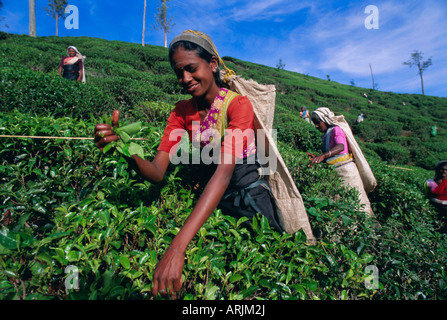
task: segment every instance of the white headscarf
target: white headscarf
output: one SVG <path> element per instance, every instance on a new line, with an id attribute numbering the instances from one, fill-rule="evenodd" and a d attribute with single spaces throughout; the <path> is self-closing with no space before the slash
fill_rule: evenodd
<path id="1" fill-rule="evenodd" d="M 337 124 L 337 120 L 335 117 L 335 115 L 329 108 L 325 107 L 321 107 L 312 112 L 312 115 L 317 115 L 318 118 L 327 125 L 331 126 L 335 126 L 340 124 Z"/>
<path id="2" fill-rule="evenodd" d="M 76 57 L 81 60 L 82 60 L 82 74 L 83 74 L 82 78 L 82 82 L 85 83 L 86 81 L 84 66 L 84 61 L 86 57 L 87 56 L 83 56 L 75 46 L 69 46 L 67 49 L 68 52 L 71 48 L 72 49 L 76 52 Z"/>

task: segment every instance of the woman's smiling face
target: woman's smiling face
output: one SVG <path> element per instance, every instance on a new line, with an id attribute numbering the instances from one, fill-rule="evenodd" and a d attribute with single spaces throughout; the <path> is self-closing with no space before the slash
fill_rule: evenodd
<path id="1" fill-rule="evenodd" d="M 208 63 L 207 61 L 197 55 L 196 51 L 185 50 L 183 47 L 179 46 L 175 51 L 172 57 L 173 65 L 179 84 L 189 92 L 194 97 L 203 97 L 205 98 L 209 96 L 213 99 L 217 93 L 218 87 L 215 81 L 214 73 L 217 69 L 217 59 L 213 57 L 212 61 Z"/>
<path id="2" fill-rule="evenodd" d="M 76 51 L 72 48 L 71 47 L 68 51 L 68 53 L 70 57 L 74 57 L 76 55 Z"/>
<path id="3" fill-rule="evenodd" d="M 447 179 L 447 164 L 445 164 L 439 168 L 437 169 L 439 170 L 437 170 L 441 180 L 443 180 Z"/>

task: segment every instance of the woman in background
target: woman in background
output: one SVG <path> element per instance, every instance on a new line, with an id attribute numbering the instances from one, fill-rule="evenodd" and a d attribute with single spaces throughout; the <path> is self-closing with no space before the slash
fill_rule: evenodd
<path id="1" fill-rule="evenodd" d="M 64 77 L 62 78 L 73 80 L 85 82 L 84 61 L 85 57 L 78 51 L 76 47 L 72 46 L 67 47 L 68 56 L 62 56 L 59 67 L 59 76 Z"/>
<path id="2" fill-rule="evenodd" d="M 444 160 L 437 163 L 434 168 L 435 174 L 434 178 L 426 181 L 425 186 L 427 194 L 430 200 L 434 205 L 438 211 L 443 217 L 447 217 L 447 161 Z"/>
<path id="3" fill-rule="evenodd" d="M 302 118 L 306 121 L 310 123 L 310 119 L 309 112 L 304 106 L 302 106 L 300 114 Z"/>
<path id="4" fill-rule="evenodd" d="M 364 205 L 363 211 L 370 215 L 374 215 L 364 186 L 363 179 L 360 174 L 357 161 L 362 162 L 363 166 L 369 167 L 361 153 L 360 149 L 356 143 L 348 126 L 343 118 L 336 117 L 332 111 L 328 108 L 319 108 L 312 112 L 311 119 L 315 126 L 319 131 L 324 133 L 322 147 L 322 154 L 317 156 L 309 153 L 310 159 L 309 167 L 316 163 L 325 162 L 333 166 L 340 176 L 345 185 L 355 188 L 360 193 L 359 197 L 360 203 Z M 357 160 L 353 155 L 352 150 L 355 146 L 356 152 L 359 156 Z M 375 186 L 375 179 L 371 174 L 369 179 L 373 180 L 371 184 Z M 348 141 L 348 134 L 351 135 L 351 139 Z M 342 124 L 346 128 L 342 129 Z M 351 146 L 348 142 L 355 145 Z"/>

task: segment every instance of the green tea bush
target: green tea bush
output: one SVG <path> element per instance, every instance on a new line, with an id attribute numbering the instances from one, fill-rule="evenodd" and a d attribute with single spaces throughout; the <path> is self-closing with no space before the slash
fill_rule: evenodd
<path id="1" fill-rule="evenodd" d="M 0 60 L 3 66 L 11 68 L 2 70 L 1 80 L 2 86 L 1 105 L 4 110 L 16 109 L 21 111 L 25 109 L 40 114 L 47 114 L 52 111 L 54 115 L 71 114 L 73 108 L 77 109 L 74 115 L 85 120 L 91 113 L 98 117 L 106 110 L 117 108 L 126 111 L 131 109 L 138 103 L 148 100 L 160 100 L 172 103 L 170 95 L 180 93 L 176 79 L 166 59 L 167 51 L 150 46 L 140 48 L 128 44 L 111 42 L 106 46 L 98 44 L 98 40 L 86 38 L 47 38 L 43 40 L 20 36 L 8 38 L 10 43 L 0 42 L 1 49 Z M 75 44 L 87 58 L 85 63 L 87 84 L 82 86 L 70 81 L 60 81 L 57 72 L 61 56 L 66 53 L 66 46 Z M 153 71 L 163 74 L 160 77 L 153 77 Z M 28 94 L 29 87 L 33 90 Z M 140 59 L 135 59 L 136 54 Z"/>
<path id="2" fill-rule="evenodd" d="M 426 299 L 430 296 L 434 299 L 444 299 L 447 289 L 444 266 L 445 262 L 445 248 L 443 244 L 445 240 L 445 235 L 437 232 L 442 226 L 442 220 L 423 193 L 423 184 L 427 179 L 432 178 L 432 172 L 414 168 L 392 168 L 379 163 L 375 163 L 373 169 L 375 169 L 378 186 L 370 196 L 371 201 L 375 204 L 375 211 L 378 216 L 381 226 L 377 235 L 370 244 L 372 251 L 381 267 L 385 293 L 399 299 Z M 436 283 L 436 287 L 427 286 L 428 282 Z"/>
<path id="3" fill-rule="evenodd" d="M 364 121 L 359 124 L 354 126 L 354 132 L 358 134 L 363 140 L 370 142 L 383 142 L 389 140 L 389 137 L 398 136 L 401 134 L 402 128 L 402 124 L 393 122 L 383 121 L 376 121 L 372 122 L 368 121 Z"/>
<path id="4" fill-rule="evenodd" d="M 391 164 L 405 164 L 409 163 L 410 159 L 410 153 L 408 149 L 403 148 L 400 144 L 393 142 L 388 142 L 384 143 L 372 143 L 367 146 L 378 154 L 382 160 L 387 162 Z"/>
<path id="5" fill-rule="evenodd" d="M 136 107 L 132 112 L 134 119 L 143 118 L 148 122 L 151 123 L 166 123 L 169 116 L 174 107 L 173 105 L 162 102 L 143 101 L 138 105 Z"/>
<path id="6" fill-rule="evenodd" d="M 318 150 L 321 144 L 321 140 L 318 139 L 321 135 L 313 126 L 302 119 L 297 115 L 287 115 L 284 113 L 277 113 L 274 119 L 273 128 L 276 129 L 277 140 L 286 142 L 302 151 L 309 151 Z"/>
<path id="7" fill-rule="evenodd" d="M 99 115 L 111 109 L 114 103 L 113 96 L 108 95 L 97 87 L 93 86 L 85 86 L 81 83 L 75 82 L 69 82 L 55 75 L 42 73 L 37 73 L 27 69 L 22 69 L 4 68 L 1 76 L 2 85 L 0 89 L 1 98 L 0 99 L 1 111 L 16 110 L 21 112 L 25 112 L 39 114 L 52 114 L 58 116 L 71 115 L 78 118 L 85 119 L 91 114 Z"/>
<path id="8" fill-rule="evenodd" d="M 162 297 L 150 297 L 151 277 L 157 262 L 191 211 L 198 196 L 188 183 L 189 171 L 186 167 L 170 168 L 164 183 L 153 185 L 141 179 L 119 154 L 101 155 L 91 141 L 9 139 L 2 141 L 1 166 L 2 192 L 2 228 L 0 234 L 1 299 L 145 299 Z M 382 228 L 378 230 L 360 211 L 355 192 L 342 186 L 335 172 L 324 165 L 308 169 L 305 154 L 280 141 L 279 148 L 302 194 L 318 244 L 314 246 L 307 245 L 302 231 L 292 235 L 278 233 L 270 228 L 266 220 L 258 216 L 247 229 L 243 219 L 237 220 L 217 210 L 201 229 L 188 248 L 184 274 L 185 283 L 178 299 L 352 299 L 433 298 L 445 296 L 442 273 L 430 275 L 428 265 L 435 264 L 435 254 L 440 268 L 445 255 L 441 246 L 436 247 L 432 259 L 423 264 L 413 261 L 410 245 L 417 241 L 419 233 L 425 236 L 427 245 L 446 240 L 439 235 L 429 233 L 435 228 L 432 210 L 424 217 L 420 216 L 420 207 L 429 205 L 421 193 L 402 188 L 398 196 L 391 198 L 398 203 L 388 203 L 387 190 L 398 191 L 394 184 L 399 180 L 392 176 L 388 177 L 389 170 L 379 167 L 379 187 L 373 200 Z M 3 134 L 89 136 L 95 124 L 66 118 L 36 117 L 25 120 L 25 113 L 3 114 L 1 126 Z M 144 143 L 148 158 L 153 157 L 163 129 L 148 127 L 141 133 L 151 139 Z M 384 274 L 376 291 L 365 288 L 366 268 L 375 264 Z M 398 232 L 402 236 L 419 222 L 413 241 L 405 240 L 408 250 L 402 252 L 401 241 L 397 246 L 391 235 Z M 68 289 L 65 281 L 74 265 L 80 274 L 79 290 Z M 423 277 L 437 280 L 429 287 L 423 288 L 424 279 L 411 276 L 418 267 L 424 267 Z M 387 256 L 380 250 L 386 250 L 399 257 L 406 274 L 401 273 L 401 265 L 389 266 L 391 256 Z M 411 277 L 411 290 L 403 290 L 404 283 Z M 394 212 L 382 216 L 381 206 Z M 419 250 L 434 250 L 423 243 Z M 412 209 L 403 212 L 400 207 Z M 416 295 L 418 289 L 423 295 Z"/>

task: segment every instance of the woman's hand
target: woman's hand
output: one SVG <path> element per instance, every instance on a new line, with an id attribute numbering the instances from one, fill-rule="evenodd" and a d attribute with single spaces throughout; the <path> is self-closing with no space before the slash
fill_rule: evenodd
<path id="1" fill-rule="evenodd" d="M 185 254 L 184 253 L 170 247 L 169 247 L 158 264 L 155 270 L 153 277 L 153 281 L 152 294 L 154 297 L 159 293 L 163 295 L 167 294 L 171 295 L 177 292 L 181 289 L 182 283 L 182 273 L 184 265 Z"/>
<path id="2" fill-rule="evenodd" d="M 338 143 L 330 150 L 329 151 L 318 156 L 313 155 L 315 154 L 307 153 L 308 158 L 309 156 L 310 163 L 309 161 L 308 167 L 312 167 L 313 163 L 317 163 L 317 164 L 322 162 L 326 159 L 338 154 L 344 150 L 344 146 L 342 143 Z"/>
<path id="3" fill-rule="evenodd" d="M 236 160 L 233 155 L 229 155 L 221 152 L 221 162 L 217 167 L 215 172 L 207 184 L 195 207 L 180 230 L 171 243 L 169 248 L 164 255 L 158 264 L 153 276 L 153 282 L 152 293 L 154 296 L 158 293 L 165 294 L 173 294 L 180 290 L 182 283 L 182 275 L 185 253 L 187 246 L 212 213 L 219 203 L 228 186 L 234 171 Z"/>
<path id="4" fill-rule="evenodd" d="M 308 167 L 313 167 L 311 166 L 315 163 L 317 164 L 322 162 L 326 159 L 326 155 L 324 154 L 321 155 L 312 157 L 309 162 Z"/>
<path id="5" fill-rule="evenodd" d="M 106 124 L 97 124 L 95 127 L 94 140 L 98 148 L 102 151 L 105 146 L 110 142 L 119 140 L 120 138 L 113 130 L 114 127 L 119 128 L 119 110 L 114 110 L 112 114 L 112 125 Z"/>
<path id="6" fill-rule="evenodd" d="M 315 154 L 308 152 L 306 152 L 306 154 L 309 160 L 315 157 L 316 157 Z"/>

